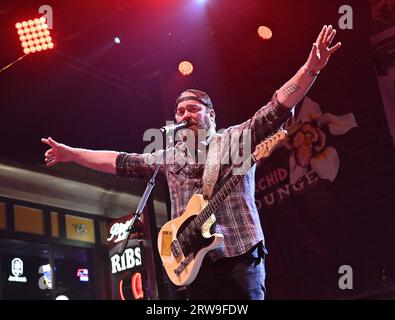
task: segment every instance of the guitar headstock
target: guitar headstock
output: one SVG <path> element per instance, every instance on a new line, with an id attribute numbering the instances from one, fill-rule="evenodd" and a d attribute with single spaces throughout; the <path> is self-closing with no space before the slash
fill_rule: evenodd
<path id="1" fill-rule="evenodd" d="M 254 157 L 256 161 L 265 158 L 269 157 L 274 150 L 281 142 L 285 141 L 285 140 L 287 136 L 287 131 L 282 129 L 276 133 L 271 136 L 267 138 L 262 142 L 256 146 L 253 156 Z"/>

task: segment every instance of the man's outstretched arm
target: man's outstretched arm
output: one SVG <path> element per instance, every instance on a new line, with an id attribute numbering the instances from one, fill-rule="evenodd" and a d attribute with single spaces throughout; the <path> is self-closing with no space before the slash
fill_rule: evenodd
<path id="1" fill-rule="evenodd" d="M 314 43 L 309 56 L 306 62 L 292 78 L 280 88 L 277 94 L 278 101 L 285 106 L 289 108 L 293 107 L 304 97 L 311 86 L 314 82 L 318 74 L 326 65 L 331 55 L 342 46 L 340 42 L 339 42 L 331 48 L 330 46 L 336 34 L 336 31 L 331 25 L 327 26 L 325 25 L 318 36 L 316 42 Z"/>
<path id="2" fill-rule="evenodd" d="M 44 138 L 40 140 L 51 147 L 45 153 L 45 161 L 48 167 L 61 162 L 73 162 L 88 168 L 99 171 L 109 173 L 116 174 L 116 159 L 119 153 L 114 151 L 98 151 L 75 148 L 59 143 L 49 137 L 46 139 Z"/>

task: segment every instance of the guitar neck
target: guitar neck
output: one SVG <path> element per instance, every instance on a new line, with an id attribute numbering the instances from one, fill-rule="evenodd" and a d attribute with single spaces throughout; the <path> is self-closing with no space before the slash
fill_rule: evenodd
<path id="1" fill-rule="evenodd" d="M 209 203 L 196 218 L 195 223 L 200 229 L 207 220 L 218 208 L 223 202 L 228 195 L 234 190 L 236 186 L 243 178 L 247 173 L 250 168 L 257 162 L 255 158 L 252 154 L 249 160 L 250 161 L 246 161 L 241 169 L 241 175 L 233 175 L 221 188 L 209 202 Z M 249 164 L 248 168 L 245 168 L 246 164 Z"/>

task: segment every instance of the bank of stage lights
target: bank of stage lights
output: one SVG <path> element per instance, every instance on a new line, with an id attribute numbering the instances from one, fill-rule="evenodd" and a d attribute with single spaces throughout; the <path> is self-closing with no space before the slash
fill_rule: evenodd
<path id="1" fill-rule="evenodd" d="M 54 47 L 48 26 L 44 17 L 33 19 L 16 23 L 15 26 L 17 30 L 23 51 L 26 54 L 34 53 L 51 49 L 55 48 Z"/>

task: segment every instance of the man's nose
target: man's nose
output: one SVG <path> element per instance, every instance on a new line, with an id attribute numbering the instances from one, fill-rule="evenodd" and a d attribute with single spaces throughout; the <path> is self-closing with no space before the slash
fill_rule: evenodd
<path id="1" fill-rule="evenodd" d="M 186 110 L 182 116 L 181 115 L 180 122 L 187 120 L 187 121 L 190 120 L 191 116 L 189 112 Z"/>

